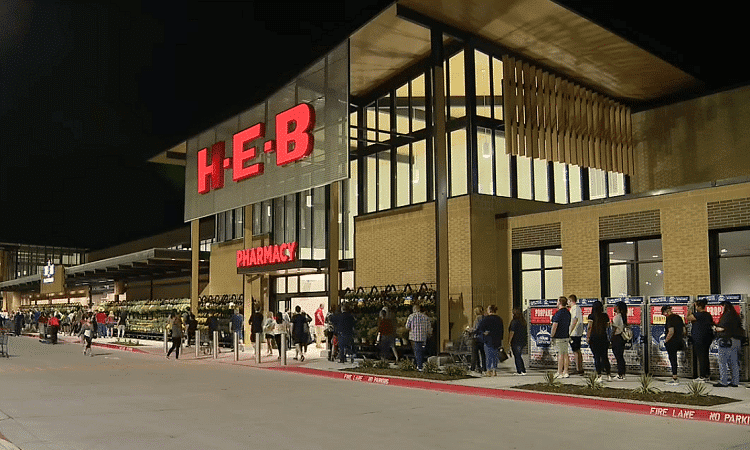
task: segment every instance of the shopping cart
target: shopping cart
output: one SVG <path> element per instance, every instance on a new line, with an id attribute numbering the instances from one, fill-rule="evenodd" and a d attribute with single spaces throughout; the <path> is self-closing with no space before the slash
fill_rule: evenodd
<path id="1" fill-rule="evenodd" d="M 460 337 L 453 343 L 453 350 L 448 352 L 453 359 L 454 363 L 463 364 L 469 366 L 471 362 L 472 350 L 472 336 L 468 331 L 464 331 Z"/>

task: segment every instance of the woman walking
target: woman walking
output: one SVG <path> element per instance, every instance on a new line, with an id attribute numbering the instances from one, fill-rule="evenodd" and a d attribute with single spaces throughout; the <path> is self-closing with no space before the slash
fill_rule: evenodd
<path id="1" fill-rule="evenodd" d="M 179 359 L 179 353 L 182 341 L 183 333 L 183 323 L 180 315 L 174 313 L 174 317 L 171 323 L 172 341 L 172 345 L 167 354 L 166 357 L 168 359 L 173 351 L 175 351 L 175 359 Z"/>
<path id="2" fill-rule="evenodd" d="M 620 301 L 615 304 L 615 314 L 612 323 L 612 332 L 611 343 L 613 353 L 617 362 L 617 370 L 618 374 L 616 378 L 618 380 L 625 380 L 626 365 L 624 357 L 625 343 L 622 333 L 627 324 L 627 306 L 624 302 Z"/>
<path id="3" fill-rule="evenodd" d="M 608 357 L 609 340 L 607 334 L 607 330 L 609 327 L 609 316 L 603 312 L 603 303 L 597 299 L 592 306 L 592 311 L 588 318 L 587 340 L 593 355 L 596 373 L 597 373 L 597 381 L 602 382 L 602 372 L 606 373 L 607 381 L 611 381 L 611 366 Z"/>
<path id="4" fill-rule="evenodd" d="M 523 350 L 526 345 L 527 337 L 527 324 L 520 308 L 514 308 L 512 312 L 513 316 L 509 328 L 509 336 L 511 353 L 514 357 L 516 370 L 516 375 L 526 375 L 525 365 L 522 356 Z"/>
<path id="5" fill-rule="evenodd" d="M 497 368 L 499 359 L 498 354 L 498 348 L 502 346 L 504 329 L 502 318 L 497 315 L 497 307 L 494 305 L 489 305 L 487 309 L 488 315 L 485 316 L 479 325 L 478 332 L 483 337 L 485 354 L 487 358 L 487 365 L 486 376 L 497 376 Z"/>
<path id="6" fill-rule="evenodd" d="M 92 325 L 87 315 L 83 315 L 82 322 L 80 332 L 80 336 L 82 337 L 83 349 L 83 354 L 84 356 L 88 354 L 89 356 L 93 357 L 91 347 L 93 332 Z"/>
<path id="7" fill-rule="evenodd" d="M 741 324 L 741 320 L 732 303 L 728 301 L 723 301 L 722 305 L 724 309 L 720 317 L 719 322 L 715 329 L 719 338 L 719 363 L 720 379 L 719 383 L 714 384 L 715 387 L 738 387 L 739 383 L 739 369 L 738 356 L 741 340 L 744 335 Z M 729 379 L 729 371 L 731 371 L 731 383 Z"/>
<path id="8" fill-rule="evenodd" d="M 267 314 L 268 318 L 264 321 L 263 326 L 264 338 L 265 336 L 267 347 L 267 356 L 271 356 L 273 347 L 275 322 L 273 312 L 269 311 Z"/>
<path id="9" fill-rule="evenodd" d="M 297 360 L 304 361 L 305 358 L 306 348 L 309 341 L 309 324 L 313 318 L 301 311 L 301 308 L 298 304 L 295 308 L 295 313 L 291 321 L 292 325 L 292 336 L 295 347 L 295 355 L 294 359 Z"/>
<path id="10" fill-rule="evenodd" d="M 486 355 L 484 349 L 484 345 L 482 337 L 477 334 L 477 331 L 481 322 L 484 317 L 484 309 L 480 306 L 476 306 L 473 311 L 474 315 L 474 319 L 472 327 L 468 331 L 470 336 L 472 353 L 470 370 L 475 371 L 481 374 L 486 370 Z"/>

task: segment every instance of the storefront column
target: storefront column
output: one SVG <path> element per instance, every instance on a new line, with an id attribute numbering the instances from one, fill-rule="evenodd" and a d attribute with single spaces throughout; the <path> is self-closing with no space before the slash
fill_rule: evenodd
<path id="1" fill-rule="evenodd" d="M 192 314 L 197 314 L 198 310 L 199 290 L 199 269 L 200 247 L 200 232 L 199 225 L 200 219 L 196 219 L 191 222 L 191 264 L 190 299 L 191 299 L 190 306 Z"/>
<path id="2" fill-rule="evenodd" d="M 329 298 L 328 307 L 329 311 L 338 311 L 340 282 L 339 284 L 339 239 L 340 235 L 339 230 L 339 198 L 340 182 L 335 182 L 329 186 L 329 197 L 328 201 L 329 205 L 328 230 L 328 274 L 329 284 L 328 288 L 329 294 Z"/>
<path id="3" fill-rule="evenodd" d="M 249 275 L 242 275 L 243 280 L 243 293 L 244 303 L 243 307 L 244 311 L 245 324 L 244 328 L 245 332 L 243 338 L 246 343 L 250 343 L 250 327 L 247 322 L 254 312 L 253 307 L 253 292 Z M 252 231 L 253 205 L 244 206 L 244 218 L 243 229 L 244 227 L 243 239 L 244 243 L 243 248 L 246 249 L 252 244 Z"/>
<path id="4" fill-rule="evenodd" d="M 431 28 L 431 37 L 432 87 L 433 99 L 433 132 L 435 171 L 435 196 L 436 264 L 436 288 L 437 292 L 436 309 L 438 327 L 437 334 L 438 351 L 444 350 L 445 344 L 449 339 L 449 272 L 448 249 L 448 218 L 447 207 L 448 189 L 447 168 L 448 160 L 445 121 L 446 123 L 446 108 L 443 63 L 443 34 L 441 30 Z"/>

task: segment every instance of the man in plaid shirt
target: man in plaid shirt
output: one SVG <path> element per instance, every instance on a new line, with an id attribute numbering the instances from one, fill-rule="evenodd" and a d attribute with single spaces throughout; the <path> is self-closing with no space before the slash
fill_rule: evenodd
<path id="1" fill-rule="evenodd" d="M 409 339 L 412 343 L 414 355 L 418 371 L 421 371 L 423 364 L 423 358 L 426 340 L 431 334 L 431 324 L 430 320 L 426 315 L 422 313 L 420 305 L 416 304 L 413 307 L 413 312 L 408 318 L 405 326 L 409 331 Z"/>

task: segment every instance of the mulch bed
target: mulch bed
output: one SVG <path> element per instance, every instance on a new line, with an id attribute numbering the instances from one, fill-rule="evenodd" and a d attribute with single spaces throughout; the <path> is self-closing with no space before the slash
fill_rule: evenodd
<path id="1" fill-rule="evenodd" d="M 443 373 L 430 373 L 414 371 L 404 371 L 392 368 L 391 369 L 369 368 L 355 367 L 353 368 L 341 369 L 342 371 L 368 374 L 373 375 L 389 376 L 420 379 L 446 381 L 458 380 L 460 379 L 475 378 L 469 375 L 461 376 L 450 376 Z"/>

